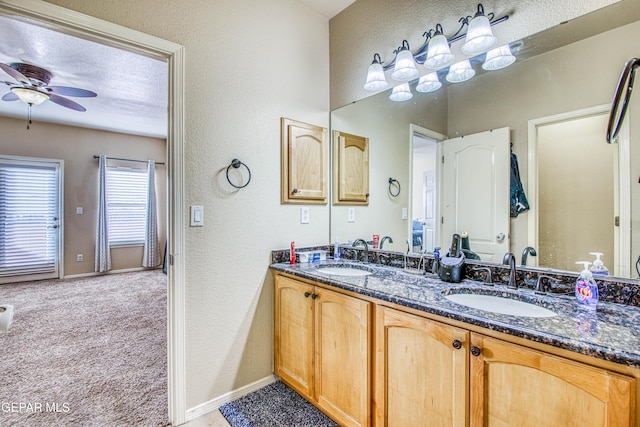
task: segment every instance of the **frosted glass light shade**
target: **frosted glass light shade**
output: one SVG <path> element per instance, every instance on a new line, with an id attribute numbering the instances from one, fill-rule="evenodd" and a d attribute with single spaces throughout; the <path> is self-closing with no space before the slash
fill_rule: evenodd
<path id="1" fill-rule="evenodd" d="M 461 47 L 462 52 L 466 55 L 475 55 L 486 51 L 495 45 L 497 39 L 493 34 L 489 20 L 485 15 L 480 15 L 475 17 L 470 21 L 464 44 Z"/>
<path id="2" fill-rule="evenodd" d="M 419 73 L 416 67 L 414 59 L 412 53 L 408 49 L 404 49 L 399 51 L 396 57 L 395 63 L 394 70 L 391 75 L 391 78 L 397 81 L 408 81 L 416 77 Z"/>
<path id="3" fill-rule="evenodd" d="M 486 54 L 486 58 L 482 66 L 482 69 L 490 71 L 497 70 L 508 67 L 516 61 L 516 59 L 513 55 L 508 44 L 491 50 Z"/>
<path id="4" fill-rule="evenodd" d="M 50 99 L 48 95 L 44 93 L 34 89 L 19 87 L 11 88 L 11 91 L 16 94 L 21 101 L 25 103 L 33 105 L 38 105 Z"/>
<path id="5" fill-rule="evenodd" d="M 382 65 L 380 63 L 374 62 L 369 66 L 367 74 L 366 82 L 363 89 L 370 91 L 377 91 L 385 89 L 388 87 L 388 83 L 386 79 Z"/>
<path id="6" fill-rule="evenodd" d="M 434 72 L 420 77 L 419 81 L 416 87 L 416 91 L 424 93 L 432 92 L 437 90 L 442 87 L 442 83 L 440 82 L 438 77 L 437 72 Z"/>
<path id="7" fill-rule="evenodd" d="M 398 86 L 394 87 L 391 94 L 389 97 L 392 101 L 400 102 L 398 101 L 405 101 L 411 99 L 413 96 L 408 83 L 405 83 Z"/>
<path id="8" fill-rule="evenodd" d="M 446 80 L 452 83 L 457 83 L 466 81 L 472 78 L 475 74 L 475 72 L 471 66 L 469 60 L 467 59 L 452 65 L 449 70 L 449 72 L 446 76 Z"/>
<path id="9" fill-rule="evenodd" d="M 429 69 L 436 70 L 444 67 L 450 64 L 455 60 L 455 56 L 451 52 L 448 42 L 445 36 L 441 34 L 436 35 L 429 41 L 427 55 L 424 66 Z"/>

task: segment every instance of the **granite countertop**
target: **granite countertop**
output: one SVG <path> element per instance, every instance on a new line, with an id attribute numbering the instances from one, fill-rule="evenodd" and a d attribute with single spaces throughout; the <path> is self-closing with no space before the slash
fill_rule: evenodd
<path id="1" fill-rule="evenodd" d="M 640 308 L 613 303 L 599 302 L 597 313 L 580 310 L 573 295 L 539 295 L 528 289 L 515 290 L 499 284 L 489 286 L 483 283 L 466 279 L 459 283 L 446 283 L 433 274 L 412 274 L 400 268 L 379 266 L 355 262 L 327 260 L 315 263 L 294 264 L 278 263 L 270 265 L 271 269 L 381 300 L 500 332 L 640 369 Z M 552 317 L 526 317 L 506 315 L 472 308 L 449 301 L 445 296 L 457 293 L 476 293 L 502 296 L 536 304 L 557 313 Z M 372 274 L 365 276 L 338 276 L 319 272 L 320 268 L 337 266 L 365 269 Z"/>

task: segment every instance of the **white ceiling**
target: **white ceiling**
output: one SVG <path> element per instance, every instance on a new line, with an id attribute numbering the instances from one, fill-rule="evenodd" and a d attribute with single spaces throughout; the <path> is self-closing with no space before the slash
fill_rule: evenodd
<path id="1" fill-rule="evenodd" d="M 3 40 L 0 44 L 0 62 L 7 64 L 14 62 L 26 62 L 46 69 L 53 74 L 50 85 L 77 87 L 95 92 L 99 95 L 94 98 L 67 97 L 87 108 L 85 112 L 80 112 L 63 107 L 50 101 L 32 107 L 33 127 L 40 121 L 164 138 L 167 133 L 167 96 L 168 70 L 165 62 L 75 37 L 44 27 L 41 23 L 24 18 L 17 19 L 0 15 L 0 32 Z M 351 4 L 356 0 L 297 0 L 329 19 Z M 22 118 L 26 121 L 28 106 L 20 101 L 0 101 L 0 116 Z M 0 70 L 0 82 L 16 82 L 11 76 Z M 0 83 L 0 98 L 10 91 L 10 86 Z"/>

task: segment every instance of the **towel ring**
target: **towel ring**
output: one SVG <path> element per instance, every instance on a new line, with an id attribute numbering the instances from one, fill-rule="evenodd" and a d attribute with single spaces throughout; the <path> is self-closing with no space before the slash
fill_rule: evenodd
<path id="1" fill-rule="evenodd" d="M 239 160 L 237 159 L 233 159 L 231 163 L 227 168 L 226 173 L 226 177 L 229 184 L 235 188 L 241 189 L 247 186 L 251 180 L 251 172 L 248 166 Z M 243 166 L 247 169 L 249 176 L 247 182 L 243 185 L 237 185 L 231 182 L 229 175 L 230 168 L 232 167 L 236 169 L 237 169 L 241 166 Z"/>
<path id="2" fill-rule="evenodd" d="M 389 178 L 388 183 L 389 181 L 389 192 L 391 196 L 396 197 L 400 194 L 401 188 L 399 181 L 393 178 Z M 397 186 L 397 192 L 394 194 L 393 190 L 393 186 Z"/>

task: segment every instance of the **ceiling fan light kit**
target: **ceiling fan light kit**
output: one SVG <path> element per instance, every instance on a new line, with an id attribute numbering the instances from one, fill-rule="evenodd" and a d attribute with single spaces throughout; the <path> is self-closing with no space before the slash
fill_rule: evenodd
<path id="1" fill-rule="evenodd" d="M 78 88 L 63 86 L 48 86 L 53 76 L 51 72 L 43 68 L 31 64 L 23 63 L 10 63 L 8 64 L 0 63 L 0 69 L 13 78 L 16 82 L 4 81 L 0 82 L 10 86 L 10 91 L 1 98 L 4 101 L 13 101 L 20 100 L 29 106 L 27 130 L 31 121 L 31 107 L 35 105 L 39 105 L 49 100 L 57 104 L 70 109 L 81 112 L 86 111 L 86 108 L 78 103 L 64 96 L 83 97 L 96 97 L 97 93 L 87 90 Z"/>

